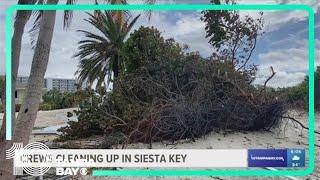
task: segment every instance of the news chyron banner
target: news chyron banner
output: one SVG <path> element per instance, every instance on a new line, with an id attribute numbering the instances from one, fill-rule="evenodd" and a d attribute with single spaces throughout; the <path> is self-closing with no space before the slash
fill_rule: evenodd
<path id="1" fill-rule="evenodd" d="M 305 149 L 142 149 L 55 149 L 50 149 L 43 144 L 39 143 L 33 144 L 29 144 L 23 148 L 18 148 L 14 150 L 14 157 L 10 156 L 14 159 L 14 172 L 18 174 L 24 171 L 31 175 L 38 175 L 46 173 L 50 168 L 55 167 L 58 172 L 62 168 L 92 168 L 115 167 L 146 168 L 146 167 L 155 168 L 239 168 L 262 167 L 305 167 Z"/>

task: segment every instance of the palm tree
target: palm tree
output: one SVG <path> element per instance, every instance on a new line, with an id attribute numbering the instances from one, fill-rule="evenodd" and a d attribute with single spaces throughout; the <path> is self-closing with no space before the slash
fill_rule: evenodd
<path id="1" fill-rule="evenodd" d="M 126 21 L 126 15 L 127 11 L 112 11 L 111 13 L 115 20 L 116 20 L 123 23 Z M 126 4 L 130 1 L 128 0 L 104 0 L 107 2 L 111 4 Z M 144 0 L 144 3 L 147 4 L 153 4 L 157 1 L 155 0 Z M 151 16 L 151 11 L 147 11 L 147 14 L 150 19 Z M 96 2 L 97 4 L 97 0 L 96 0 Z"/>
<path id="2" fill-rule="evenodd" d="M 111 79 L 112 73 L 115 80 L 118 77 L 123 63 L 121 51 L 125 40 L 132 27 L 138 19 L 140 15 L 136 16 L 131 22 L 129 17 L 124 21 L 119 21 L 114 18 L 111 11 L 105 11 L 103 12 L 99 11 L 91 15 L 88 13 L 89 17 L 86 21 L 90 23 L 93 27 L 99 31 L 99 35 L 88 31 L 80 30 L 78 31 L 84 33 L 86 39 L 79 42 L 78 53 L 74 56 L 80 58 L 79 68 L 77 72 L 80 83 L 87 82 L 92 86 L 93 82 L 97 80 L 97 88 L 101 87 L 106 82 L 107 86 Z"/>
<path id="3" fill-rule="evenodd" d="M 0 139 L 0 179 L 16 179 L 12 174 L 12 161 L 5 160 L 5 150 L 11 147 L 12 142 L 24 142 L 22 143 L 27 144 L 36 118 L 39 105 L 42 93 L 41 92 L 41 88 L 44 80 L 44 76 L 48 62 L 55 20 L 56 11 L 39 11 L 35 23 L 35 29 L 39 28 L 39 34 L 37 37 L 32 64 L 25 101 L 22 106 L 18 115 L 17 120 L 13 125 L 13 141 L 5 141 Z M 13 75 L 15 78 L 18 71 L 21 42 L 21 38 L 12 43 L 16 45 L 11 49 L 16 50 L 16 59 L 13 59 L 15 69 L 13 71 Z M 15 26 L 15 32 L 17 29 L 17 36 L 22 35 L 24 30 L 25 24 L 29 19 L 30 15 L 19 18 L 15 21 L 24 19 L 24 23 L 22 20 L 20 26 Z M 65 11 L 64 22 L 65 25 L 69 25 L 72 18 L 72 11 Z M 26 4 L 30 4 L 34 3 L 41 4 L 46 1 L 40 0 L 20 0 L 26 2 Z M 47 0 L 46 4 L 57 4 L 59 0 Z M 112 4 L 112 1 L 126 3 L 126 1 L 120 0 L 106 0 Z M 67 4 L 73 4 L 77 0 L 67 0 Z M 3 128 L 0 134 L 4 134 L 4 128 Z M 16 116 L 12 116 L 13 120 Z M 116 18 L 120 21 L 122 19 Z M 15 82 L 11 83 L 15 85 Z M 13 86 L 13 92 L 15 89 Z"/>
<path id="4" fill-rule="evenodd" d="M 14 96 L 16 88 L 16 81 L 18 74 L 19 64 L 20 60 L 21 46 L 22 37 L 24 33 L 26 23 L 30 20 L 31 15 L 34 14 L 36 17 L 34 23 L 33 21 L 34 26 L 30 31 L 31 35 L 37 36 L 39 28 L 41 18 L 42 18 L 43 11 L 20 10 L 18 10 L 16 14 L 15 20 L 14 23 L 14 30 L 12 38 L 12 66 L 13 64 L 12 71 L 12 93 L 12 97 L 10 98 L 14 99 Z M 64 28 L 69 27 L 72 17 L 72 11 L 64 11 Z M 31 4 L 29 5 L 38 4 L 43 4 L 46 2 L 42 0 L 19 0 L 18 3 L 20 5 Z M 0 130 L 0 143 L 3 143 L 5 139 L 5 126 L 6 128 L 5 121 L 5 116 Z M 15 101 L 12 101 L 12 124 L 14 124 L 15 120 Z M 67 0 L 65 4 L 71 4 L 75 3 L 75 0 Z M 5 99 L 3 99 L 1 104 L 5 104 Z"/>
<path id="5" fill-rule="evenodd" d="M 36 34 L 37 31 L 40 27 L 41 20 L 44 16 L 43 11 L 20 10 L 17 11 L 14 23 L 14 30 L 12 38 L 12 62 L 13 66 L 12 71 L 12 98 L 13 100 L 11 105 L 12 107 L 12 124 L 14 128 L 17 123 L 22 124 L 26 122 L 17 122 L 20 120 L 15 121 L 16 117 L 15 116 L 15 105 L 14 96 L 16 88 L 16 81 L 18 73 L 20 57 L 21 49 L 21 45 L 22 37 L 24 33 L 26 23 L 29 21 L 33 12 L 36 16 L 34 23 L 34 28 L 31 30 L 32 34 Z M 2 125 L 0 131 L 0 160 L 4 163 L 0 163 L 0 179 L 4 178 L 5 179 L 10 179 L 15 177 L 12 174 L 12 162 L 5 160 L 5 149 L 11 148 L 12 141 L 5 141 L 6 124 L 5 115 L 4 115 Z M 41 0 L 19 0 L 18 4 L 22 5 L 27 4 L 45 4 L 43 3 L 52 4 L 57 4 L 59 0 L 49 0 L 45 1 Z M 64 27 L 68 27 L 70 23 L 72 16 L 72 11 L 64 11 Z M 73 4 L 75 0 L 67 0 L 65 4 Z M 3 98 L 1 103 L 5 104 L 5 99 Z M 23 138 L 28 139 L 29 136 L 26 136 Z M 25 132 L 21 134 L 26 134 Z"/>
<path id="6" fill-rule="evenodd" d="M 14 23 L 14 30 L 12 38 L 12 53 L 11 51 L 12 57 L 12 62 L 13 66 L 12 71 L 12 82 L 16 82 L 18 71 L 20 55 L 22 37 L 24 32 L 25 26 L 31 15 L 31 11 L 17 11 Z M 5 118 L 4 116 L 0 132 L 0 143 L 4 142 L 5 136 L 5 121 L 6 123 Z M 26 4 L 33 4 L 37 1 L 35 0 L 19 0 L 17 3 L 21 5 Z M 14 101 L 12 101 L 12 121 L 14 121 L 15 114 L 15 110 L 14 105 L 15 107 Z M 12 83 L 12 99 L 14 99 L 15 89 L 15 83 Z M 5 98 L 1 98 L 2 104 L 5 104 Z M 5 94 L 2 95 L 5 96 Z"/>
<path id="7" fill-rule="evenodd" d="M 54 26 L 55 23 L 56 11 L 43 11 L 43 16 L 40 25 L 40 29 L 35 50 L 32 63 L 31 71 L 28 83 L 27 91 L 24 104 L 22 104 L 21 109 L 18 115 L 17 120 L 13 129 L 13 142 L 22 142 L 23 144 L 27 144 L 36 118 L 38 109 L 40 102 L 42 91 L 42 85 L 44 81 L 44 77 L 48 63 Z M 2 173 L 0 176 L 1 179 L 15 179 L 10 170 L 12 167 L 12 162 L 8 161 L 1 161 L 1 167 Z M 57 4 L 59 0 L 48 0 L 48 4 Z M 10 143 L 6 143 L 4 148 L 6 149 L 10 148 Z"/>
<path id="8" fill-rule="evenodd" d="M 15 85 L 18 73 L 20 56 L 21 48 L 21 42 L 22 38 L 25 28 L 26 23 L 29 21 L 32 13 L 36 16 L 34 23 L 33 21 L 34 27 L 29 32 L 36 37 L 38 33 L 40 22 L 42 17 L 43 11 L 19 10 L 21 11 L 17 11 L 14 24 L 14 30 L 12 38 L 12 60 L 13 64 L 12 75 L 12 99 L 14 99 Z M 73 16 L 73 11 L 66 10 L 64 13 L 64 28 L 69 27 Z M 44 4 L 47 2 L 43 0 L 19 0 L 17 3 L 21 5 L 26 4 Z M 0 130 L 0 143 L 4 142 L 5 136 L 5 116 Z M 114 11 L 113 16 L 120 21 L 123 21 L 124 15 L 123 11 Z M 105 2 L 112 4 L 127 4 L 127 0 L 102 0 Z M 14 101 L 13 100 L 12 109 L 12 120 L 14 123 L 15 115 Z M 75 4 L 77 0 L 67 0 L 65 4 Z M 145 0 L 145 3 L 151 4 L 155 3 L 155 0 Z M 5 104 L 5 100 L 3 100 L 2 103 Z M 95 0 L 96 5 L 98 0 Z M 36 40 L 32 41 L 36 43 Z"/>
<path id="9" fill-rule="evenodd" d="M 14 24 L 14 29 L 12 39 L 12 50 L 11 52 L 13 68 L 12 69 L 12 75 L 11 73 L 13 83 L 12 84 L 12 95 L 11 97 L 13 100 L 11 105 L 12 109 L 11 115 L 12 119 L 12 124 L 16 123 L 15 122 L 15 105 L 14 96 L 16 87 L 15 83 L 17 78 L 19 63 L 21 49 L 21 45 L 22 37 L 24 32 L 25 26 L 31 15 L 31 11 L 17 11 L 16 14 Z M 7 162 L 2 161 L 5 159 L 5 150 L 6 148 L 11 146 L 11 142 L 6 142 L 5 140 L 6 124 L 6 116 L 4 112 L 4 114 L 2 124 L 0 131 L 0 159 L 2 163 L 1 162 L 0 169 L 0 179 L 10 179 L 12 178 L 11 171 L 12 167 L 12 163 L 7 161 Z M 34 4 L 36 0 L 19 0 L 17 4 Z M 1 102 L 5 108 L 6 101 L 5 103 L 5 89 L 1 95 Z"/>

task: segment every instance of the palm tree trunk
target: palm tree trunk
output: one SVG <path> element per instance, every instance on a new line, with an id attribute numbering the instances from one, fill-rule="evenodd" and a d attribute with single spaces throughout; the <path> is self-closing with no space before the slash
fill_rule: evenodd
<path id="1" fill-rule="evenodd" d="M 12 39 L 12 53 L 11 51 L 12 57 L 12 66 L 13 64 L 12 73 L 12 106 L 11 104 L 12 110 L 12 124 L 14 124 L 15 118 L 15 103 L 14 98 L 15 100 L 16 81 L 18 73 L 20 55 L 21 49 L 21 45 L 22 37 L 24 32 L 25 26 L 27 22 L 30 18 L 32 11 L 28 11 L 20 10 L 21 11 L 17 11 L 14 24 L 14 31 Z M 0 142 L 3 142 L 5 139 L 5 126 L 6 128 L 5 121 L 6 123 L 5 118 L 4 116 L 0 132 Z M 19 0 L 17 4 L 35 4 L 35 0 Z M 2 103 L 5 107 L 5 99 L 6 98 L 2 98 Z M 5 93 L 4 96 L 5 97 Z"/>
<path id="2" fill-rule="evenodd" d="M 14 129 L 14 140 L 18 142 L 28 143 L 29 137 L 35 121 L 37 115 L 38 109 L 42 95 L 43 86 L 44 82 L 44 76 L 47 69 L 48 62 L 50 53 L 51 43 L 53 35 L 54 27 L 55 23 L 56 11 L 53 10 L 49 11 L 44 11 L 42 22 L 41 22 L 39 34 L 34 54 L 28 83 L 26 96 L 25 101 L 22 105 L 19 112 L 16 125 Z M 49 0 L 47 4 L 57 4 L 58 0 Z"/>
<path id="3" fill-rule="evenodd" d="M 113 83 L 112 90 L 113 92 L 117 91 L 118 87 L 118 83 L 117 80 L 120 73 L 120 67 L 119 63 L 120 65 L 119 59 L 120 59 L 119 55 L 116 55 L 114 64 L 113 65 Z"/>
<path id="4" fill-rule="evenodd" d="M 27 89 L 25 100 L 20 109 L 13 131 L 13 142 L 21 142 L 25 145 L 28 143 L 31 132 L 35 122 L 41 98 L 42 94 L 42 90 L 44 82 L 44 76 L 47 68 L 53 34 L 54 27 L 55 23 L 56 11 L 52 10 L 48 11 L 44 11 L 42 20 L 41 21 L 39 34 L 33 58 Z M 12 179 L 16 178 L 12 175 L 12 161 L 4 160 L 3 162 L 2 159 L 0 165 L 0 169 L 4 170 L 0 174 L 0 179 Z M 48 0 L 48 4 L 57 4 L 59 0 Z M 5 143 L 4 149 L 9 149 L 11 143 Z M 2 151 L 3 147 L 0 148 Z"/>

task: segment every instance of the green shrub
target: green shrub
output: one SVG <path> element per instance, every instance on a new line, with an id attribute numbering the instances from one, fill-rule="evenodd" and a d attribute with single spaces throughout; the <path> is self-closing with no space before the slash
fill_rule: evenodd
<path id="1" fill-rule="evenodd" d="M 41 103 L 39 106 L 39 110 L 41 110 L 46 111 L 55 109 L 53 105 L 49 103 Z"/>
<path id="2" fill-rule="evenodd" d="M 43 101 L 40 105 L 39 109 L 42 110 L 51 110 L 58 109 L 71 108 L 77 106 L 80 102 L 82 100 L 81 97 L 76 97 L 80 94 L 77 92 L 73 93 L 67 92 L 60 92 L 57 90 L 51 90 L 47 92 L 42 96 Z"/>
<path id="3" fill-rule="evenodd" d="M 123 51 L 125 62 L 125 68 L 126 72 L 132 72 L 150 62 L 156 62 L 167 59 L 171 59 L 180 58 L 182 54 L 181 48 L 179 44 L 174 41 L 173 39 L 169 39 L 165 40 L 161 35 L 159 31 L 153 27 L 143 27 L 143 26 L 133 32 L 125 43 L 122 51 Z"/>
<path id="4" fill-rule="evenodd" d="M 79 108 L 81 109 L 74 111 L 77 116 L 78 114 L 78 120 L 77 122 L 71 121 L 68 122 L 68 126 L 58 129 L 59 132 L 63 132 L 59 139 L 62 140 L 66 140 L 80 138 L 85 138 L 94 135 L 100 135 L 104 134 L 104 130 L 101 126 L 101 122 L 103 122 L 105 117 L 104 118 L 98 108 L 98 104 L 101 103 L 101 99 L 97 98 L 93 96 L 93 97 L 86 100 L 82 102 Z"/>
<path id="5" fill-rule="evenodd" d="M 281 94 L 285 97 L 287 102 L 292 106 L 295 108 L 299 108 L 306 109 L 308 108 L 309 90 L 309 78 L 310 77 L 306 76 L 303 82 L 302 82 L 295 86 L 291 87 L 283 88 L 280 90 Z M 320 66 L 318 66 L 315 71 L 314 76 L 315 81 L 319 81 L 320 79 Z M 320 105 L 316 104 L 315 103 L 315 108 L 319 108 L 318 106 Z M 315 89 L 315 93 L 318 93 L 316 91 Z M 317 97 L 316 94 L 315 95 L 315 97 Z"/>

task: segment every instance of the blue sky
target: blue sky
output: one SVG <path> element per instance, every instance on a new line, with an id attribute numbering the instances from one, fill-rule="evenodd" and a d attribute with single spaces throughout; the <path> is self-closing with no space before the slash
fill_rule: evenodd
<path id="1" fill-rule="evenodd" d="M 262 83 L 269 75 L 269 67 L 272 65 L 277 73 L 273 80 L 271 80 L 269 85 L 275 87 L 292 86 L 302 81 L 307 72 L 307 60 L 308 54 L 307 50 L 308 26 L 307 13 L 300 11 L 271 11 L 264 13 L 265 25 L 265 34 L 259 38 L 256 50 L 252 58 L 253 62 L 259 65 L 259 70 L 255 83 Z M 205 57 L 210 55 L 213 51 L 205 37 L 204 23 L 200 21 L 201 15 L 199 11 L 158 11 L 152 13 L 150 22 L 146 16 L 142 16 L 139 20 L 136 26 L 154 26 L 159 29 L 164 37 L 169 38 L 174 38 L 177 42 L 188 44 L 192 50 L 197 50 Z M 88 16 L 83 12 L 75 12 L 73 21 L 71 27 L 67 30 L 63 30 L 62 25 L 62 12 L 58 12 L 57 16 L 48 69 L 46 75 L 48 77 L 52 77 L 75 78 L 74 74 L 77 69 L 78 60 L 71 56 L 76 52 L 77 42 L 83 38 L 82 34 L 75 31 L 81 29 L 95 31 L 82 20 Z M 283 1 L 279 0 L 265 0 L 263 4 L 292 3 L 301 3 L 311 5 L 316 13 L 316 64 L 320 64 L 319 54 L 320 44 L 320 28 L 319 5 L 316 1 L 308 0 L 304 1 L 298 0 Z M 19 75 L 28 75 L 30 72 L 31 63 L 33 52 L 30 45 L 30 36 L 25 32 L 22 45 L 21 60 L 19 71 Z M 11 0 L 0 1 L 0 74 L 4 74 L 4 59 L 5 55 L 4 32 L 4 20 L 5 9 L 16 2 Z M 164 1 L 158 0 L 157 3 L 190 3 L 209 3 L 209 0 L 175 0 Z M 262 0 L 239 0 L 238 3 L 242 3 L 253 4 L 262 3 Z M 248 14 L 254 17 L 257 16 L 258 11 L 239 12 L 242 16 Z M 27 24 L 26 31 L 30 29 L 32 25 L 31 22 Z M 85 0 L 79 1 L 81 3 L 90 2 Z"/>

